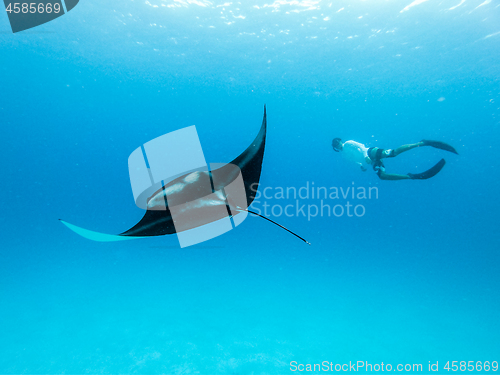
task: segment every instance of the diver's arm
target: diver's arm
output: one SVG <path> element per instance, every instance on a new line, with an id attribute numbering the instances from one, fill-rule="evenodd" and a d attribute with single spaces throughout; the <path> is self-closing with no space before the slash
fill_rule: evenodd
<path id="1" fill-rule="evenodd" d="M 357 163 L 360 167 L 363 172 L 367 170 L 363 165 L 362 163 Z"/>

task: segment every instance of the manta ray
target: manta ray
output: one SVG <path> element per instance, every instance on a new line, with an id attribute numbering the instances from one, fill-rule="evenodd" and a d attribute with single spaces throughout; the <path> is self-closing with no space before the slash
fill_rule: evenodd
<path id="1" fill-rule="evenodd" d="M 85 229 L 61 220 L 60 221 L 70 229 L 83 237 L 96 241 L 115 241 L 173 234 L 189 230 L 226 217 L 234 218 L 244 212 L 256 215 L 282 228 L 308 244 L 311 244 L 300 236 L 281 225 L 266 217 L 247 209 L 254 200 L 260 180 L 266 140 L 267 123 L 266 106 L 264 112 L 262 124 L 258 134 L 251 144 L 237 157 L 228 164 L 214 170 L 194 171 L 174 179 L 152 194 L 147 201 L 147 209 L 142 219 L 131 228 L 119 234 L 106 234 Z M 240 175 L 243 180 L 245 195 L 232 194 L 231 185 Z M 175 221 L 172 214 L 175 209 Z M 221 211 L 221 207 L 227 208 Z"/>

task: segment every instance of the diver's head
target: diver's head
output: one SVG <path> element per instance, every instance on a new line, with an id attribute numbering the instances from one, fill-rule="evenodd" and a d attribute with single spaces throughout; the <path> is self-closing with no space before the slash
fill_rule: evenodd
<path id="1" fill-rule="evenodd" d="M 343 142 L 342 144 L 341 138 L 334 138 L 332 141 L 332 147 L 335 152 L 339 152 L 342 151 L 343 147 Z"/>

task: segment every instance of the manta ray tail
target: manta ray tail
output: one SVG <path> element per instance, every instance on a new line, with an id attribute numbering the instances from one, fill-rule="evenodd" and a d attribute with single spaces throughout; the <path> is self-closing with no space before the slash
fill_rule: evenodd
<path id="1" fill-rule="evenodd" d="M 312 244 L 297 234 L 288 229 L 287 228 L 272 220 L 253 211 L 249 210 L 244 210 L 250 213 L 260 217 L 274 224 L 287 231 L 301 240 L 309 245 L 311 245 Z"/>

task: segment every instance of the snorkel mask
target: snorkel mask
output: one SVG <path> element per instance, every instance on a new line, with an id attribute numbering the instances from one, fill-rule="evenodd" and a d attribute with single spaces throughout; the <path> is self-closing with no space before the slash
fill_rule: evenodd
<path id="1" fill-rule="evenodd" d="M 340 148 L 342 144 L 342 143 L 340 138 L 334 138 L 332 141 L 332 147 L 335 152 L 339 152 L 343 149 Z"/>

